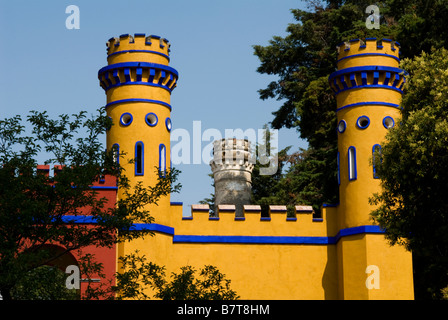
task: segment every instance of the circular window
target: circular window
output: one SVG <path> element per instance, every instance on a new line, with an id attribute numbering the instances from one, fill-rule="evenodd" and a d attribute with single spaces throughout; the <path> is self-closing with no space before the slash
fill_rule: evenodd
<path id="1" fill-rule="evenodd" d="M 154 126 L 156 125 L 158 121 L 158 116 L 157 118 L 156 114 L 152 113 L 148 113 L 145 118 L 146 123 L 150 126 Z"/>
<path id="2" fill-rule="evenodd" d="M 124 113 L 120 118 L 120 123 L 124 126 L 128 126 L 132 123 L 133 119 L 132 115 L 129 113 Z"/>
<path id="3" fill-rule="evenodd" d="M 172 123 L 170 118 L 168 117 L 165 122 L 167 130 L 170 132 L 172 128 Z"/>
<path id="4" fill-rule="evenodd" d="M 392 117 L 388 116 L 386 116 L 383 120 L 383 124 L 386 129 L 389 129 L 394 127 L 395 123 L 394 119 Z"/>
<path id="5" fill-rule="evenodd" d="M 356 123 L 358 128 L 362 129 L 366 129 L 369 125 L 370 123 L 370 119 L 366 116 L 362 116 L 358 118 Z"/>
<path id="6" fill-rule="evenodd" d="M 339 133 L 343 133 L 345 131 L 346 127 L 346 122 L 345 120 L 341 120 L 338 124 L 338 125 L 337 129 Z"/>

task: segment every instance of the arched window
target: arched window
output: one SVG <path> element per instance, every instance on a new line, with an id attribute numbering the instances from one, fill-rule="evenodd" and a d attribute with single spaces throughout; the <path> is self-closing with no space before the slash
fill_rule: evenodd
<path id="1" fill-rule="evenodd" d="M 143 175 L 144 173 L 144 146 L 143 142 L 139 141 L 138 141 L 135 146 L 135 175 Z"/>
<path id="2" fill-rule="evenodd" d="M 166 148 L 164 144 L 160 144 L 159 147 L 159 175 L 165 177 L 166 173 Z"/>
<path id="3" fill-rule="evenodd" d="M 379 155 L 381 162 L 381 147 L 379 144 L 375 144 L 372 149 L 372 154 L 373 172 L 373 178 L 375 179 L 379 179 L 379 177 L 377 174 L 376 168 L 375 164 L 377 159 L 376 160 L 376 155 Z"/>
<path id="4" fill-rule="evenodd" d="M 352 146 L 348 148 L 348 168 L 349 180 L 356 180 L 357 178 L 357 172 L 356 155 L 356 151 L 355 147 Z"/>

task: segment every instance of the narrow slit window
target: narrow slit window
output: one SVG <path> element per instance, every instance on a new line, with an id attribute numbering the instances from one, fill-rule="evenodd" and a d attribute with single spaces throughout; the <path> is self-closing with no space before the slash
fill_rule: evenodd
<path id="1" fill-rule="evenodd" d="M 144 147 L 143 143 L 139 141 L 139 142 L 136 143 L 135 150 L 135 175 L 143 175 L 144 173 Z"/>
<path id="2" fill-rule="evenodd" d="M 164 177 L 165 177 L 166 173 L 166 149 L 165 145 L 161 144 L 160 143 L 159 150 L 159 167 L 160 175 Z"/>
<path id="3" fill-rule="evenodd" d="M 348 150 L 348 168 L 349 180 L 356 180 L 357 178 L 357 170 L 356 165 L 357 167 L 356 160 L 356 151 L 355 147 L 351 146 Z"/>
<path id="4" fill-rule="evenodd" d="M 372 155 L 373 173 L 373 178 L 375 179 L 379 179 L 379 177 L 377 173 L 376 165 L 375 165 L 377 160 L 379 160 L 375 157 L 379 156 L 381 162 L 381 147 L 379 144 L 375 144 L 372 149 Z"/>

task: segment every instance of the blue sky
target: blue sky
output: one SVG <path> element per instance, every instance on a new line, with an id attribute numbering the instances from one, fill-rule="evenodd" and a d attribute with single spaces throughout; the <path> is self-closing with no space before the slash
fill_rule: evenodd
<path id="1" fill-rule="evenodd" d="M 283 102 L 274 100 L 261 101 L 257 91 L 275 79 L 275 76 L 262 75 L 256 72 L 260 60 L 253 54 L 253 45 L 266 45 L 273 36 L 285 36 L 288 24 L 295 22 L 290 8 L 307 8 L 301 0 L 228 0 L 224 1 L 204 0 L 139 1 L 135 0 L 117 1 L 26 1 L 20 0 L 8 1 L 0 0 L 0 119 L 18 114 L 25 116 L 31 110 L 47 111 L 54 117 L 63 113 L 73 114 L 83 110 L 94 112 L 106 102 L 105 94 L 98 84 L 97 71 L 107 64 L 105 43 L 111 37 L 126 33 L 142 33 L 159 35 L 168 39 L 171 44 L 171 65 L 179 72 L 178 86 L 173 92 L 171 97 L 173 129 L 184 128 L 192 134 L 193 121 L 201 121 L 202 131 L 214 127 L 224 133 L 225 129 L 259 129 L 273 118 L 272 114 Z M 175 167 L 182 171 L 179 181 L 183 186 L 181 193 L 172 195 L 172 201 L 184 202 L 184 212 L 188 212 L 191 206 L 214 191 L 211 186 L 210 165 L 203 164 L 182 164 Z M 292 145 L 294 150 L 307 145 L 300 140 L 295 130 L 282 129 L 279 133 L 279 149 Z M 80 10 L 80 30 L 68 30 L 64 24 L 68 16 L 64 11 L 68 5 L 77 5 Z"/>

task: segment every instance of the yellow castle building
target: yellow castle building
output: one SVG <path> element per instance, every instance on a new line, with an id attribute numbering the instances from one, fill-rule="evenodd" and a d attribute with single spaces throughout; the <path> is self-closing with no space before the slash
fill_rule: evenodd
<path id="1" fill-rule="evenodd" d="M 368 217 L 373 208 L 368 201 L 372 194 L 381 190 L 371 160 L 375 150 L 380 150 L 387 130 L 395 125 L 400 117 L 400 102 L 405 79 L 403 70 L 399 69 L 399 44 L 391 40 L 370 38 L 364 40 L 356 39 L 338 46 L 338 70 L 329 76 L 329 83 L 337 99 L 339 204 L 323 204 L 321 218 L 313 218 L 312 207 L 297 205 L 295 217 L 286 216 L 286 205 L 270 206 L 268 217 L 261 215 L 261 207 L 237 200 L 245 198 L 250 187 L 250 164 L 246 156 L 231 164 L 212 161 L 212 169 L 216 180 L 219 175 L 230 181 L 233 176 L 225 173 L 232 171 L 241 189 L 225 190 L 233 184 L 221 185 L 216 215 L 211 215 L 209 205 L 192 205 L 191 216 L 183 216 L 182 203 L 170 201 L 170 196 L 165 197 L 149 209 L 156 222 L 150 226 L 136 224 L 136 228 L 150 227 L 157 235 L 118 245 L 117 254 L 122 255 L 138 250 L 155 263 L 166 266 L 167 273 L 178 272 L 180 267 L 190 265 L 198 269 L 206 265 L 214 265 L 231 280 L 231 287 L 243 299 L 413 299 L 413 274 L 411 253 L 399 246 L 391 247 L 385 239 L 384 232 Z M 143 182 L 145 186 L 154 185 L 158 175 L 170 168 L 171 94 L 177 84 L 178 72 L 169 65 L 170 42 L 158 36 L 141 34 L 125 34 L 107 41 L 108 65 L 98 72 L 99 81 L 107 96 L 106 109 L 114 124 L 107 134 L 107 149 L 127 153 L 128 159 L 118 159 L 122 164 L 131 183 Z M 220 192 L 230 192 L 237 203 L 229 203 L 229 198 Z M 247 143 L 237 144 L 243 153 L 248 150 Z M 216 142 L 215 155 L 222 142 Z M 155 166 L 161 169 L 159 173 L 154 171 Z M 123 196 L 118 189 L 118 197 Z"/>

